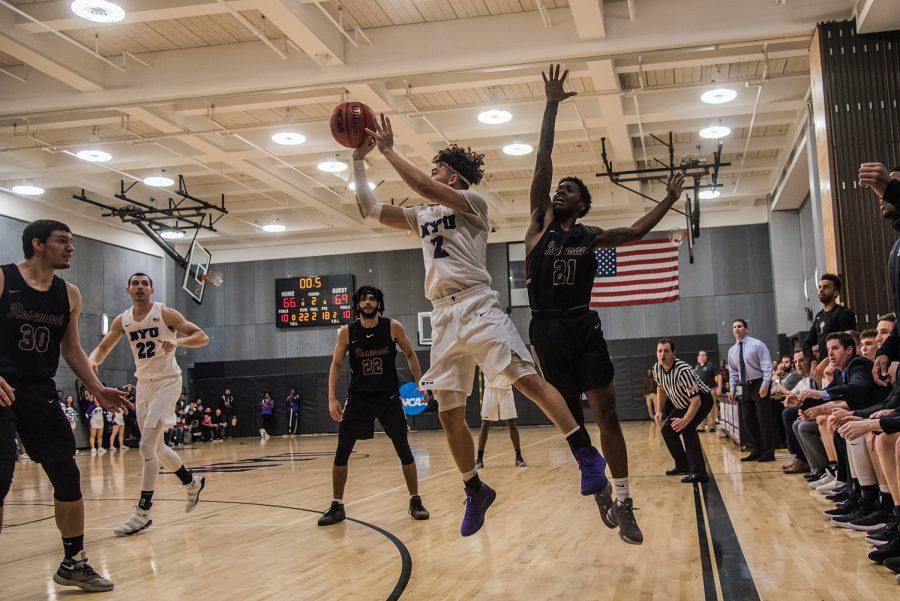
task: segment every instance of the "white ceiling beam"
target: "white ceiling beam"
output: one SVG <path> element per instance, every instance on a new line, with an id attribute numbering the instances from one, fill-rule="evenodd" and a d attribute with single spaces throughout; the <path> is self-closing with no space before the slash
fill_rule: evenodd
<path id="1" fill-rule="evenodd" d="M 606 27 L 604 13 L 603 0 L 569 0 L 569 6 L 576 29 L 578 33 L 578 37 L 582 39 L 589 39 L 602 38 L 606 36 Z"/>
<path id="2" fill-rule="evenodd" d="M 321 65 L 337 66 L 345 64 L 345 37 L 322 13 L 316 6 L 285 0 L 254 0 L 254 7 L 261 11 L 294 43 Z"/>
<path id="3" fill-rule="evenodd" d="M 96 65 L 87 65 L 84 58 L 79 54 L 74 52 L 65 42 L 57 38 L 39 39 L 29 34 L 13 30 L 4 24 L 12 20 L 11 13 L 0 18 L 0 52 L 11 56 L 32 68 L 64 84 L 77 92 L 94 92 L 104 89 L 98 82 L 100 78 L 96 76 Z M 28 94 L 34 91 L 22 83 L 22 92 Z M 12 84 L 4 84 L 5 92 L 11 92 Z M 65 62 L 56 58 L 61 56 L 67 57 Z M 90 76 L 84 74 L 89 72 Z"/>
<path id="4" fill-rule="evenodd" d="M 681 54 L 674 52 L 672 56 L 659 57 L 649 53 L 643 60 L 643 72 L 683 68 L 689 68 L 750 62 L 766 60 L 766 55 L 761 52 L 733 54 L 725 54 L 720 50 L 712 50 L 701 58 L 686 58 L 697 53 Z M 805 57 L 809 55 L 808 46 L 802 48 L 769 52 L 767 57 L 770 61 L 774 60 Z M 641 71 L 641 66 L 635 60 L 635 64 L 618 64 L 616 68 L 618 73 L 635 73 Z M 762 46 L 762 42 L 757 43 Z"/>
<path id="5" fill-rule="evenodd" d="M 857 32 L 863 34 L 895 30 L 900 28 L 900 13 L 896 0 L 860 0 L 857 11 Z"/>

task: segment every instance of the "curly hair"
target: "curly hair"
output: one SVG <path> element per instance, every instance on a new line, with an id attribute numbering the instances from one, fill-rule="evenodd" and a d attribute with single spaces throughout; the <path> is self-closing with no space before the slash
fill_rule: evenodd
<path id="1" fill-rule="evenodd" d="M 442 163 L 450 167 L 463 177 L 463 184 L 466 189 L 471 185 L 475 185 L 479 184 L 483 177 L 484 173 L 483 164 L 485 155 L 474 151 L 469 147 L 464 148 L 453 143 L 452 145 L 439 151 L 432 162 L 436 164 Z"/>
<path id="2" fill-rule="evenodd" d="M 378 303 L 377 311 L 379 314 L 383 314 L 385 309 L 384 299 L 384 295 L 382 291 L 374 286 L 364 285 L 357 289 L 352 298 L 354 312 L 358 317 L 360 314 L 359 305 L 362 298 L 370 294 L 375 297 L 375 298 Z"/>
<path id="3" fill-rule="evenodd" d="M 561 185 L 565 182 L 570 182 L 574 183 L 580 192 L 581 200 L 585 208 L 579 213 L 578 218 L 583 217 L 590 211 L 592 198 L 590 193 L 585 183 L 579 178 L 575 176 L 568 176 L 560 179 L 557 185 Z"/>

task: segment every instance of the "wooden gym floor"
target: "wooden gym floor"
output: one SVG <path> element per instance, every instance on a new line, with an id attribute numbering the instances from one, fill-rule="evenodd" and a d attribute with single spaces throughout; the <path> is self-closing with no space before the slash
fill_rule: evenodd
<path id="1" fill-rule="evenodd" d="M 200 506 L 190 515 L 183 514 L 184 499 L 173 475 L 160 475 L 152 527 L 133 538 L 116 538 L 111 529 L 129 516 L 141 483 L 139 452 L 79 457 L 87 516 L 86 545 L 93 567 L 116 582 L 116 589 L 97 598 L 132 600 L 152 599 L 231 600 L 293 599 L 340 600 L 543 600 L 718 599 L 843 600 L 900 598 L 893 574 L 868 562 L 862 534 L 826 526 L 820 512 L 827 506 L 795 476 L 782 476 L 778 463 L 741 465 L 736 447 L 711 433 L 700 434 L 715 479 L 700 490 L 661 475 L 671 463 L 658 432 L 647 423 L 626 423 L 632 491 L 646 540 L 643 546 L 628 546 L 601 523 L 593 498 L 578 495 L 578 471 L 561 437 L 550 427 L 521 429 L 526 468 L 515 468 L 506 430 L 492 429 L 482 478 L 499 491 L 483 531 L 465 540 L 458 535 L 464 495 L 441 432 L 411 433 L 411 443 L 417 460 L 423 500 L 432 518 L 418 523 L 406 514 L 408 498 L 391 444 L 383 435 L 359 443 L 352 459 L 346 496 L 348 522 L 321 529 L 314 523 L 331 499 L 330 470 L 335 437 L 272 438 L 267 444 L 247 439 L 179 451 L 189 466 L 205 466 L 207 483 Z M 50 580 L 61 556 L 48 483 L 37 465 L 20 461 L 5 511 L 6 524 L 0 537 L 0 600 L 78 598 Z"/>

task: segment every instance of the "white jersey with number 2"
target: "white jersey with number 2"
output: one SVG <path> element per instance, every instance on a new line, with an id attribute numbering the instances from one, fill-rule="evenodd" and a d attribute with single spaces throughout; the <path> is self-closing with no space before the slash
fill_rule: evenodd
<path id="1" fill-rule="evenodd" d="M 140 322 L 134 320 L 134 307 L 128 309 L 122 313 L 122 325 L 134 358 L 136 368 L 135 377 L 139 380 L 152 380 L 177 376 L 181 375 L 181 370 L 177 363 L 174 349 L 167 353 L 162 349 L 162 340 L 174 340 L 177 334 L 164 323 L 162 314 L 163 304 L 159 302 L 154 302 L 150 311 Z"/>
<path id="2" fill-rule="evenodd" d="M 403 208 L 410 229 L 420 237 L 425 267 L 425 296 L 432 301 L 449 296 L 481 284 L 490 286 L 491 279 L 486 266 L 487 240 L 491 230 L 487 202 L 474 190 L 460 190 L 474 213 L 465 213 L 439 205 Z"/>

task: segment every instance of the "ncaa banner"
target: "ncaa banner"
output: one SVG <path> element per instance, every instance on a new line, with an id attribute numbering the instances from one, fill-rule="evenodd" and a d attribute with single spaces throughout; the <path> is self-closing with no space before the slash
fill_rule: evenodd
<path id="1" fill-rule="evenodd" d="M 428 407 L 428 403 L 423 394 L 418 390 L 416 382 L 411 381 L 400 386 L 399 391 L 403 407 L 404 413 L 409 416 L 418 415 L 425 411 Z"/>

